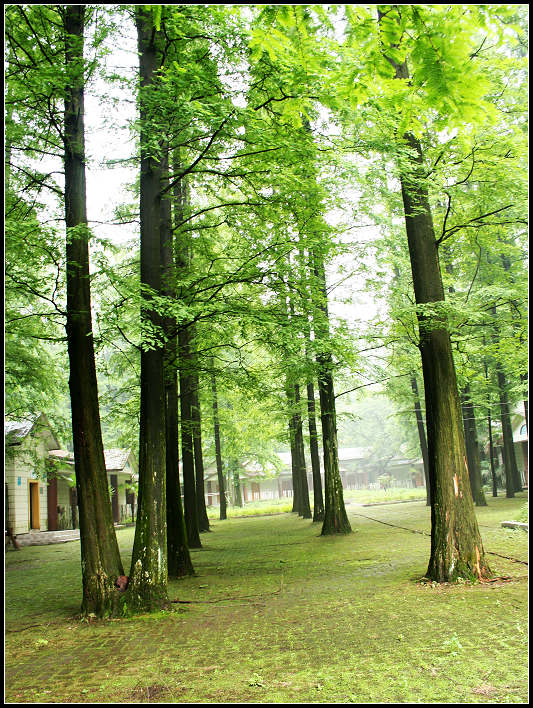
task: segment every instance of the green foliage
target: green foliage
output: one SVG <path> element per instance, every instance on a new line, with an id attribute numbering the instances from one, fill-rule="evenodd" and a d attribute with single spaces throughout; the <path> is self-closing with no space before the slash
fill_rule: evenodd
<path id="1" fill-rule="evenodd" d="M 266 469 L 275 464 L 274 451 L 287 443 L 286 381 L 302 386 L 317 375 L 317 358 L 327 361 L 345 390 L 383 381 L 395 410 L 374 396 L 365 404 L 339 396 L 341 444 L 370 447 L 382 463 L 401 448 L 409 455 L 419 455 L 410 378 L 419 368 L 417 315 L 450 329 L 460 385 L 468 383 L 480 417 L 497 403 L 496 365 L 503 366 L 512 403 L 524 396 L 527 365 L 527 240 L 527 128 L 525 6 L 360 6 L 290 6 L 175 5 L 141 7 L 150 14 L 164 62 L 153 87 L 141 90 L 146 114 L 131 125 L 136 140 L 142 129 L 147 151 L 157 159 L 170 152 L 166 198 L 172 205 L 177 272 L 167 285 L 175 295 L 140 289 L 137 244 L 116 245 L 91 237 L 93 309 L 105 446 L 138 446 L 139 351 L 157 347 L 169 338 L 162 327 L 139 317 L 146 300 L 158 315 L 195 329 L 193 371 L 199 373 L 207 455 L 213 457 L 210 375 L 214 371 L 219 389 L 224 460 L 255 461 Z M 67 74 L 62 60 L 61 5 L 10 6 L 6 10 L 6 408 L 11 414 L 42 409 L 55 421 L 64 420 L 67 389 L 64 337 L 65 266 L 61 231 L 51 226 L 63 207 L 57 174 L 64 145 L 55 127 L 61 124 Z M 425 157 L 418 179 L 428 188 L 446 290 L 446 302 L 414 306 L 398 179 L 412 160 L 403 137 L 409 131 L 420 139 Z M 118 81 L 132 102 L 141 95 L 125 70 L 113 68 L 113 45 L 122 41 L 121 28 L 132 27 L 132 8 L 87 6 L 85 74 L 100 97 L 117 104 L 109 116 L 121 114 L 114 88 Z M 370 323 L 359 323 L 352 291 L 346 298 L 348 319 L 339 318 L 338 279 L 351 276 L 352 289 L 366 290 L 383 312 Z M 116 220 L 135 221 L 138 205 L 123 203 Z M 368 221 L 379 236 L 366 243 L 356 227 Z M 409 79 L 397 79 L 395 70 L 405 62 Z M 319 265 L 325 268 L 328 293 L 324 293 Z M 131 191 L 137 200 L 138 185 L 132 177 Z M 137 163 L 138 153 L 123 158 Z M 305 416 L 304 398 L 297 409 Z"/>

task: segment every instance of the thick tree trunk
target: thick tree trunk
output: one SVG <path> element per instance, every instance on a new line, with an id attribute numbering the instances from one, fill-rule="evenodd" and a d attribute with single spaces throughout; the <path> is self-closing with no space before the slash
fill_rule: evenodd
<path id="1" fill-rule="evenodd" d="M 210 529 L 205 500 L 205 490 L 204 471 L 201 430 L 201 410 L 199 398 L 199 378 L 196 374 L 193 378 L 193 383 L 191 407 L 191 411 L 193 427 L 193 437 L 194 459 L 197 509 L 199 532 L 208 532 Z"/>
<path id="2" fill-rule="evenodd" d="M 351 527 L 346 513 L 343 495 L 343 490 L 338 461 L 338 447 L 336 417 L 336 410 L 331 356 L 327 351 L 316 356 L 318 385 L 320 404 L 320 417 L 322 433 L 324 469 L 324 519 L 320 535 L 341 534 L 351 533 Z M 313 315 L 315 335 L 320 341 L 326 344 L 329 339 L 329 321 L 325 269 L 321 254 L 316 250 L 312 255 L 313 263 L 313 271 L 319 296 L 318 302 Z"/>
<path id="3" fill-rule="evenodd" d="M 478 506 L 486 506 L 487 504 L 483 490 L 481 475 L 481 469 L 479 447 L 478 443 L 474 408 L 470 396 L 470 390 L 467 384 L 463 390 L 462 404 L 463 420 L 468 467 L 471 490 L 474 503 Z"/>
<path id="4" fill-rule="evenodd" d="M 310 439 L 310 450 L 313 480 L 313 496 L 314 500 L 313 509 L 313 522 L 319 522 L 324 520 L 324 508 L 322 487 L 318 439 L 318 435 L 316 423 L 316 412 L 314 386 L 312 382 L 307 383 L 307 395 L 308 423 Z"/>
<path id="5" fill-rule="evenodd" d="M 216 377 L 213 372 L 211 379 L 212 393 L 213 421 L 214 427 L 215 453 L 219 493 L 219 502 L 220 520 L 226 520 L 227 516 L 227 507 L 225 485 L 221 450 L 220 427 L 218 409 L 218 402 L 216 382 Z M 211 367 L 214 372 L 212 363 Z"/>
<path id="6" fill-rule="evenodd" d="M 420 345 L 426 404 L 426 421 L 428 444 L 429 474 L 432 508 L 431 554 L 427 574 L 432 579 L 439 582 L 453 581 L 458 577 L 486 577 L 490 572 L 486 561 L 472 501 L 457 384 L 449 333 L 438 314 L 428 315 L 422 310 L 419 314 Z M 406 141 L 416 157 L 411 157 L 413 172 L 402 177 L 402 193 L 415 294 L 417 304 L 438 303 L 444 301 L 437 249 L 427 194 L 420 182 L 422 161 L 422 155 L 419 143 L 412 135 L 406 135 Z"/>
<path id="7" fill-rule="evenodd" d="M 141 351 L 140 435 L 139 450 L 139 488 L 137 517 L 127 600 L 128 606 L 136 610 L 153 610 L 167 604 L 166 474 L 166 437 L 163 344 L 157 341 L 152 347 Z M 141 84 L 140 109 L 141 134 L 140 219 L 141 243 L 140 248 L 141 270 L 141 287 L 146 286 L 157 293 L 161 292 L 162 265 L 161 260 L 160 209 L 161 165 L 153 155 L 153 136 L 148 124 L 153 88 L 160 65 L 160 52 L 156 46 L 160 33 L 155 29 L 151 12 L 138 5 L 135 10 L 138 39 Z M 141 316 L 147 329 L 161 326 L 161 319 L 154 307 L 149 296 L 145 295 L 141 307 Z"/>
<path id="8" fill-rule="evenodd" d="M 179 577 L 195 574 L 188 546 L 181 494 L 179 475 L 178 407 L 177 352 L 177 323 L 175 317 L 167 317 L 162 321 L 166 339 L 164 355 L 166 437 L 166 506 L 168 577 Z M 175 300 L 175 271 L 171 205 L 169 198 L 163 198 L 160 205 L 161 243 L 161 258 L 163 270 L 163 294 Z M 162 165 L 162 190 L 168 186 L 168 146 L 163 153 Z M 175 211 L 181 214 L 179 201 L 175 205 Z"/>
<path id="9" fill-rule="evenodd" d="M 438 582 L 450 582 L 460 577 L 481 579 L 490 575 L 476 519 L 468 475 L 462 418 L 450 338 L 439 304 L 445 300 L 438 256 L 438 246 L 435 237 L 425 178 L 425 171 L 420 143 L 410 132 L 403 136 L 408 150 L 400 179 L 416 304 L 420 306 L 418 313 L 421 358 L 425 392 L 432 527 L 431 534 L 431 554 L 427 572 L 428 577 Z M 388 56 L 385 47 L 384 54 L 395 70 L 396 78 L 405 80 L 409 78 L 406 62 L 399 64 Z M 378 9 L 378 18 L 383 15 Z"/>
<path id="10" fill-rule="evenodd" d="M 429 479 L 429 465 L 427 443 L 424 424 L 419 395 L 417 382 L 415 376 L 411 376 L 411 387 L 413 392 L 415 412 L 421 452 L 423 461 L 426 490 L 426 505 L 431 506 L 431 489 Z"/>
<path id="11" fill-rule="evenodd" d="M 121 597 L 115 586 L 117 577 L 124 574 L 114 528 L 102 442 L 91 318 L 91 304 L 85 174 L 84 119 L 83 44 L 85 5 L 65 7 L 64 24 L 66 39 L 65 67 L 69 75 L 65 93 L 64 156 L 65 186 L 67 312 L 66 328 L 70 369 L 69 381 L 77 494 L 79 510 L 83 596 L 82 611 L 83 615 L 94 614 L 99 617 L 120 614 Z"/>
<path id="12" fill-rule="evenodd" d="M 202 548 L 199 532 L 198 511 L 196 496 L 196 486 L 194 468 L 194 453 L 192 407 L 192 391 L 194 383 L 190 371 L 191 365 L 190 328 L 182 327 L 178 332 L 179 354 L 180 407 L 181 429 L 183 482 L 184 492 L 184 508 L 188 542 L 190 548 Z"/>
<path id="13" fill-rule="evenodd" d="M 325 499 L 324 520 L 321 535 L 325 535 L 337 533 L 351 533 L 351 527 L 346 512 L 343 497 L 343 491 L 338 462 L 338 449 L 336 421 L 335 398 L 333 384 L 333 378 L 328 368 L 327 362 L 322 362 L 318 359 L 319 367 L 318 379 L 321 411 L 320 415 L 322 430 L 325 479 Z"/>

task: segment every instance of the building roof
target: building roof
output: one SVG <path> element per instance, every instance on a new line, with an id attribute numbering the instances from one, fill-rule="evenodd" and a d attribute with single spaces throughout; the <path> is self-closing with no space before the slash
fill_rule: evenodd
<path id="1" fill-rule="evenodd" d="M 106 467 L 106 471 L 123 471 L 129 459 L 131 453 L 131 449 L 113 448 L 104 451 L 104 454 Z M 49 450 L 49 457 L 52 459 L 59 460 L 66 464 L 74 465 L 74 456 L 73 452 L 60 449 Z M 132 473 L 136 471 L 132 467 Z"/>
<path id="2" fill-rule="evenodd" d="M 124 469 L 131 453 L 131 449 L 115 448 L 104 450 L 106 470 L 110 471 L 115 470 L 119 471 Z"/>
<path id="3" fill-rule="evenodd" d="M 37 417 L 33 416 L 21 421 L 5 421 L 4 426 L 4 431 L 6 439 L 9 437 L 9 442 L 13 443 L 20 441 L 26 437 L 33 428 Z"/>
<path id="4" fill-rule="evenodd" d="M 7 445 L 18 445 L 33 431 L 46 431 L 50 437 L 48 442 L 50 446 L 59 444 L 47 418 L 43 413 L 37 413 L 33 414 L 28 414 L 21 420 L 4 420 L 4 432 Z"/>

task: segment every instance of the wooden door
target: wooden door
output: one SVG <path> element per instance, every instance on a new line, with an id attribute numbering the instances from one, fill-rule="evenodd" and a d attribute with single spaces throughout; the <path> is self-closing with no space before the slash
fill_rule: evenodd
<path id="1" fill-rule="evenodd" d="M 49 478 L 47 490 L 47 503 L 48 525 L 48 530 L 53 531 L 58 530 L 58 506 L 57 502 L 58 498 L 57 489 L 57 478 Z"/>
<path id="2" fill-rule="evenodd" d="M 29 482 L 29 496 L 30 518 L 30 529 L 40 529 L 39 497 L 39 482 Z"/>

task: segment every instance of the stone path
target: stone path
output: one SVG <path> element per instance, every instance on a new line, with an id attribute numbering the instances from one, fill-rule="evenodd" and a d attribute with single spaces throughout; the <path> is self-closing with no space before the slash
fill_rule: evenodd
<path id="1" fill-rule="evenodd" d="M 18 534 L 15 539 L 20 546 L 45 545 L 57 543 L 61 543 L 74 540 L 79 540 L 79 529 L 66 529 L 68 530 L 48 531 L 34 531 L 23 534 Z"/>

